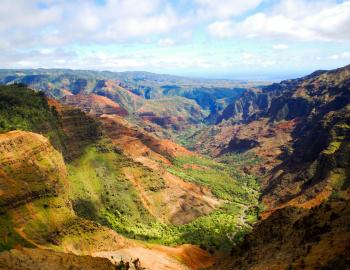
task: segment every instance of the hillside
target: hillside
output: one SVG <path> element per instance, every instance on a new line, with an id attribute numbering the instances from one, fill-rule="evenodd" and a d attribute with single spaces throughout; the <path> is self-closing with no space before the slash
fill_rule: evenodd
<path id="1" fill-rule="evenodd" d="M 96 96 L 79 99 L 67 106 L 20 85 L 1 86 L 1 118 L 6 120 L 0 139 L 1 150 L 0 163 L 4 164 L 0 170 L 2 213 L 0 217 L 1 227 L 1 250 L 8 250 L 18 246 L 67 252 L 83 255 L 105 256 L 109 254 L 137 257 L 144 261 L 144 265 L 151 265 L 154 257 L 164 260 L 164 269 L 192 269 L 213 264 L 214 258 L 197 246 L 181 244 L 196 244 L 212 252 L 230 247 L 231 240 L 226 235 L 248 230 L 256 217 L 256 211 L 245 211 L 250 207 L 256 205 L 258 193 L 254 177 L 244 175 L 238 168 L 233 170 L 225 163 L 219 163 L 198 155 L 170 141 L 156 137 L 117 114 L 115 108 L 103 107 L 113 105 L 110 100 L 96 104 L 88 101 L 102 100 Z M 23 256 L 11 250 L 12 253 L 0 258 L 0 262 L 6 261 L 7 256 L 15 256 L 24 265 L 30 260 L 36 260 L 28 250 Z M 159 244 L 173 245 L 179 247 L 167 248 Z M 45 254 L 50 262 L 51 253 Z M 88 115 L 73 105 L 87 111 Z M 37 121 L 32 115 L 40 117 Z M 174 258 L 180 258 L 180 264 Z M 20 112 L 12 114 L 8 111 Z"/>
<path id="2" fill-rule="evenodd" d="M 122 116 L 125 116 L 129 113 L 118 104 L 110 99 L 100 95 L 92 94 L 87 95 L 79 94 L 77 95 L 67 95 L 62 98 L 60 102 L 66 105 L 79 108 L 86 113 L 99 116 L 103 114 L 114 114 Z"/>
<path id="3" fill-rule="evenodd" d="M 244 98 L 229 106 L 238 108 L 238 103 L 250 108 L 244 113 L 232 110 L 229 117 L 215 128 L 219 130 L 217 137 L 225 135 L 219 133 L 224 132 L 230 136 L 219 150 L 227 152 L 253 153 L 262 159 L 259 166 L 247 166 L 247 170 L 256 170 L 261 173 L 262 201 L 267 209 L 261 215 L 262 219 L 253 229 L 252 233 L 247 236 L 241 245 L 233 248 L 231 259 L 222 260 L 214 269 L 345 269 L 349 266 L 349 215 L 348 211 L 350 174 L 349 175 L 350 155 L 349 111 L 350 97 L 350 66 L 335 70 L 316 72 L 303 78 L 286 81 L 263 88 L 253 98 Z M 263 106 L 259 102 L 262 98 L 268 101 Z M 283 131 L 279 131 L 278 127 L 283 127 Z M 277 162 L 270 162 L 277 158 Z"/>

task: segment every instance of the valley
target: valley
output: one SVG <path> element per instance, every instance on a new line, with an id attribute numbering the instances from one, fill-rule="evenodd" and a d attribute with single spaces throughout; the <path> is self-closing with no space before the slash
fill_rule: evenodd
<path id="1" fill-rule="evenodd" d="M 0 268 L 11 269 L 18 264 L 25 269 L 60 269 L 80 266 L 84 269 L 114 269 L 123 269 L 121 261 L 139 259 L 143 267 L 150 269 L 346 269 L 350 261 L 350 218 L 349 214 L 350 180 L 350 65 L 336 70 L 315 72 L 307 76 L 278 83 L 196 79 L 142 72 L 102 72 L 58 69 L 0 70 Z"/>

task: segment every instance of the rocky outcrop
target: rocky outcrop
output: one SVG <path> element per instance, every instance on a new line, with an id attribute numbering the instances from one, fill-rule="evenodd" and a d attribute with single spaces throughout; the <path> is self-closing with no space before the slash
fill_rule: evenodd
<path id="1" fill-rule="evenodd" d="M 116 103 L 110 99 L 106 97 L 101 96 L 94 94 L 80 94 L 78 95 L 67 95 L 60 100 L 63 104 L 78 108 L 79 108 L 84 112 L 92 115 L 99 116 L 103 114 L 114 114 L 122 116 L 126 116 L 128 114 L 126 110 L 122 108 Z"/>
<path id="2" fill-rule="evenodd" d="M 154 100 L 146 100 L 142 106 L 137 110 L 136 114 L 145 121 L 153 123 L 159 126 L 164 129 L 168 129 L 176 131 L 184 130 L 191 125 L 195 124 L 199 124 L 205 118 L 200 106 L 193 101 L 185 98 L 179 97 L 174 97 L 170 98 L 165 98 Z"/>
<path id="3" fill-rule="evenodd" d="M 221 154 L 229 152 L 251 152 L 259 156 L 263 159 L 258 170 L 264 173 L 271 172 L 262 180 L 263 194 L 263 200 L 270 208 L 279 207 L 289 202 L 293 204 L 303 204 L 312 199 L 321 202 L 318 198 L 318 193 L 327 190 L 329 195 L 333 189 L 339 190 L 342 185 L 347 185 L 349 174 L 348 170 L 349 158 L 347 154 L 350 137 L 349 133 L 350 75 L 350 66 L 331 71 L 319 71 L 299 79 L 283 81 L 278 84 L 273 84 L 255 91 L 251 90 L 246 91 L 241 97 L 224 110 L 225 118 L 231 119 L 215 127 L 215 131 L 212 139 L 203 136 L 202 140 L 197 141 L 200 146 L 204 140 L 215 143 L 211 148 L 213 154 Z M 324 192 L 322 196 L 326 196 Z"/>
<path id="4" fill-rule="evenodd" d="M 338 197 L 334 197 L 318 206 L 311 209 L 303 209 L 292 207 L 286 207 L 275 212 L 269 217 L 256 225 L 251 233 L 246 236 L 242 244 L 233 248 L 230 257 L 222 260 L 212 268 L 216 270 L 237 269 L 243 270 L 250 269 L 348 269 L 350 265 L 350 227 L 349 220 L 350 216 L 349 197 L 345 193 Z"/>
<path id="5" fill-rule="evenodd" d="M 268 117 L 273 121 L 290 120 L 299 117 L 306 117 L 311 113 L 313 109 L 320 107 L 326 103 L 330 103 L 334 99 L 338 99 L 337 104 L 346 104 L 345 100 L 341 101 L 337 95 L 342 95 L 340 88 L 345 89 L 349 86 L 349 74 L 350 66 L 332 71 L 319 71 L 298 79 L 284 81 L 267 86 L 260 89 L 251 89 L 247 90 L 236 100 L 225 108 L 217 122 L 219 123 L 223 120 L 231 119 L 237 122 L 247 122 L 255 120 L 261 117 Z"/>
<path id="6" fill-rule="evenodd" d="M 66 160 L 70 161 L 71 160 L 80 156 L 83 152 L 85 147 L 96 141 L 101 137 L 102 133 L 99 122 L 92 117 L 86 114 L 79 109 L 68 106 L 63 105 L 55 100 L 50 99 L 48 102 L 50 106 L 53 106 L 58 113 L 62 132 L 63 136 L 62 148 L 61 150 Z"/>
<path id="7" fill-rule="evenodd" d="M 129 113 L 133 112 L 143 105 L 144 100 L 130 91 L 120 86 L 120 84 L 118 81 L 110 80 L 98 80 L 93 90 L 97 95 L 104 96 L 112 100 Z"/>
<path id="8" fill-rule="evenodd" d="M 44 137 L 35 133 L 19 131 L 12 131 L 4 134 L 0 134 L 0 207 L 13 208 L 42 197 L 56 196 L 62 191 L 64 183 L 67 181 L 67 171 L 61 154 L 55 150 L 48 140 Z"/>
<path id="9" fill-rule="evenodd" d="M 264 93 L 260 90 L 256 89 L 251 89 L 244 91 L 240 98 L 239 98 L 225 108 L 220 116 L 218 117 L 217 122 L 218 124 L 224 120 L 231 119 L 237 122 L 246 122 L 260 114 L 266 111 L 269 107 L 271 103 L 271 96 L 266 93 Z"/>
<path id="10" fill-rule="evenodd" d="M 299 205 L 306 205 L 312 200 L 316 203 L 322 202 L 322 199 L 316 199 L 322 194 L 327 197 L 325 193 L 329 196 L 333 190 L 341 190 L 348 187 L 350 183 L 350 116 L 350 105 L 347 108 L 334 112 L 327 113 L 321 120 L 310 120 L 309 127 L 305 126 L 302 131 L 295 130 L 295 134 L 302 132 L 303 136 L 296 139 L 293 146 L 292 151 L 282 164 L 273 170 L 268 178 L 265 180 L 267 185 L 263 192 L 263 201 L 272 208 L 286 204 Z"/>
<path id="11" fill-rule="evenodd" d="M 142 129 L 132 124 L 122 117 L 103 115 L 100 119 L 102 122 L 107 135 L 127 153 L 131 156 L 148 156 L 154 159 L 168 163 L 166 160 L 183 155 L 191 155 L 192 153 L 183 147 L 168 140 L 164 140 L 156 137 L 146 132 Z M 130 144 L 126 142 L 130 140 Z"/>
<path id="12" fill-rule="evenodd" d="M 291 140 L 281 146 L 282 153 L 279 157 L 283 162 L 274 167 L 262 180 L 263 193 L 262 200 L 268 209 L 261 214 L 262 219 L 245 238 L 242 244 L 233 248 L 231 258 L 225 259 L 212 269 L 348 269 L 350 265 L 349 243 L 350 235 L 349 219 L 350 149 L 350 66 L 332 71 L 320 71 L 299 79 L 286 81 L 261 89 L 272 97 L 269 108 L 261 112 L 257 119 L 247 119 L 248 125 L 237 124 L 241 131 L 235 134 L 230 143 L 242 137 L 243 130 L 248 130 L 251 125 L 263 122 L 272 129 L 270 141 L 278 141 L 276 127 L 283 127 Z M 262 142 L 260 145 L 249 150 L 259 154 L 261 150 Z M 256 134 L 262 134 L 263 127 L 257 132 L 252 133 L 252 137 L 256 139 Z M 240 149 L 237 144 L 235 150 Z"/>

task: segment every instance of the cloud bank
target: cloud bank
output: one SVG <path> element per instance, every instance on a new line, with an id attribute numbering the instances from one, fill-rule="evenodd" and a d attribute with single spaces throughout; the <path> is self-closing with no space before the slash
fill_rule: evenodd
<path id="1" fill-rule="evenodd" d="M 266 70 L 266 66 L 276 69 L 300 67 L 305 70 L 318 66 L 323 60 L 325 65 L 343 65 L 349 60 L 347 56 L 350 39 L 350 1 L 328 0 L 254 0 L 247 1 L 229 0 L 78 0 L 2 0 L 0 7 L 0 46 L 1 52 L 0 59 L 2 68 L 58 67 L 123 70 L 128 69 L 137 69 L 173 71 L 190 70 L 237 70 L 241 68 L 248 70 L 252 68 Z"/>

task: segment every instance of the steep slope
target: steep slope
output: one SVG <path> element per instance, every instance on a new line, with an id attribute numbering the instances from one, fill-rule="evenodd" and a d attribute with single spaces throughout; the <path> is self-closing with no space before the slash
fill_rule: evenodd
<path id="1" fill-rule="evenodd" d="M 316 205 L 335 191 L 344 189 L 348 187 L 350 183 L 350 173 L 349 169 L 350 165 L 350 107 L 349 105 L 337 111 L 332 111 L 323 115 L 318 115 L 300 130 L 293 131 L 299 134 L 293 145 L 292 152 L 289 157 L 266 178 L 267 186 L 264 191 L 264 202 L 271 207 L 277 207 L 289 202 L 287 204 L 309 206 Z M 304 137 L 299 137 L 302 133 Z"/>
<path id="2" fill-rule="evenodd" d="M 94 120 L 91 116 L 87 115 L 79 109 L 73 107 L 65 106 L 54 100 L 50 99 L 46 102 L 51 106 L 51 110 L 55 112 L 55 115 L 57 115 L 60 127 L 60 132 L 63 133 L 63 140 L 61 151 L 67 161 L 70 161 L 82 155 L 82 154 L 87 146 L 101 138 L 102 132 L 100 128 L 100 124 Z"/>
<path id="3" fill-rule="evenodd" d="M 45 239 L 53 228 L 60 225 L 65 220 L 74 217 L 73 212 L 65 205 L 68 202 L 67 197 L 58 196 L 64 194 L 64 186 L 67 186 L 67 171 L 62 157 L 50 144 L 47 139 L 40 135 L 32 133 L 19 131 L 13 131 L 1 135 L 1 143 L 2 147 L 1 154 L 1 200 L 2 204 L 1 229 L 2 238 L 1 247 L 6 249 L 13 246 L 18 242 L 30 246 L 39 246 L 46 241 Z M 57 207 L 61 210 L 56 212 L 56 218 L 51 220 L 46 218 L 51 217 L 53 208 Z"/>
<path id="4" fill-rule="evenodd" d="M 31 247 L 41 247 L 61 244 L 58 249 L 82 253 L 84 248 L 82 239 L 80 239 L 80 248 L 78 244 L 73 248 L 74 234 L 86 234 L 92 239 L 101 236 L 114 233 L 96 224 L 83 221 L 76 216 L 69 200 L 67 190 L 70 185 L 68 179 L 67 170 L 62 155 L 56 150 L 52 146 L 46 138 L 38 134 L 20 131 L 12 131 L 0 135 L 1 154 L 0 158 L 1 212 L 0 220 L 1 224 L 1 249 L 8 249 L 20 244 Z M 117 248 L 123 241 L 121 237 L 117 236 L 108 244 Z M 100 250 L 97 245 L 104 246 L 102 239 L 100 243 L 84 243 L 92 249 Z"/>
<path id="5" fill-rule="evenodd" d="M 350 265 L 350 224 L 349 189 L 348 192 L 329 199 L 318 206 L 311 209 L 304 209 L 292 207 L 288 207 L 278 210 L 266 219 L 256 225 L 253 230 L 244 240 L 241 244 L 233 248 L 230 255 L 222 259 L 210 269 L 216 270 L 237 269 L 272 269 L 349 269 Z"/>
<path id="6" fill-rule="evenodd" d="M 126 110 L 121 108 L 118 104 L 109 99 L 105 97 L 94 94 L 85 95 L 83 94 L 79 94 L 77 95 L 68 95 L 64 97 L 60 100 L 62 103 L 73 107 L 77 107 L 86 113 L 95 115 L 99 116 L 103 114 L 114 114 L 122 116 L 126 116 L 128 114 Z"/>
<path id="7" fill-rule="evenodd" d="M 86 146 L 92 142 L 98 139 L 101 134 L 98 124 L 91 118 L 78 109 L 69 107 L 65 107 L 54 100 L 47 101 L 46 97 L 40 92 L 36 92 L 20 85 L 12 85 L 10 86 L 0 86 L 0 131 L 1 133 L 17 129 L 36 132 L 45 135 L 56 149 L 63 153 L 65 159 L 70 160 L 80 155 Z"/>
<path id="8" fill-rule="evenodd" d="M 17 129 L 31 131 L 43 134 L 48 137 L 53 145 L 58 149 L 63 150 L 65 147 L 64 135 L 61 130 L 60 121 L 55 110 L 51 110 L 43 93 L 39 93 L 20 85 L 13 85 L 9 86 L 0 86 L 0 131 L 1 133 Z"/>
<path id="9" fill-rule="evenodd" d="M 1 207 L 15 207 L 29 201 L 48 195 L 56 196 L 63 187 L 63 181 L 67 181 L 67 172 L 62 157 L 51 145 L 48 140 L 38 134 L 19 131 L 12 131 L 4 134 L 0 134 L 0 146 L 1 158 L 0 165 L 1 188 L 0 192 L 1 196 Z"/>
<path id="10" fill-rule="evenodd" d="M 180 97 L 175 97 L 173 98 L 165 98 L 154 100 L 147 100 L 137 111 L 137 113 L 143 120 L 151 122 L 166 129 L 172 129 L 177 131 L 188 128 L 189 126 L 194 124 L 198 124 L 204 119 L 204 115 L 200 107 L 194 101 L 190 100 Z"/>
<path id="11" fill-rule="evenodd" d="M 144 194 L 144 200 L 150 207 L 155 208 L 160 200 L 162 207 L 156 211 L 151 212 L 161 212 L 161 218 L 179 224 L 188 223 L 197 217 L 212 211 L 219 203 L 213 196 L 209 190 L 186 182 L 182 179 L 169 174 L 164 165 L 171 165 L 171 159 L 178 156 L 189 155 L 195 155 L 184 148 L 169 141 L 157 139 L 132 125 L 122 118 L 115 116 L 104 116 L 101 118 L 108 136 L 116 146 L 123 150 L 123 152 L 145 166 L 150 170 L 157 172 L 158 177 L 161 177 L 163 184 L 159 185 L 157 193 L 148 192 L 144 188 L 144 183 L 140 182 L 142 171 L 135 169 L 129 169 L 125 168 L 124 171 L 129 179 L 139 190 L 140 194 Z"/>
<path id="12" fill-rule="evenodd" d="M 349 131 L 350 111 L 350 65 L 336 70 L 317 72 L 303 78 L 283 82 L 263 89 L 270 97 L 269 105 L 264 108 L 256 108 L 244 119 L 232 119 L 235 127 L 244 130 L 259 123 L 264 123 L 271 129 L 277 125 L 293 123 L 287 133 L 289 138 L 286 144 L 281 144 L 280 164 L 267 171 L 262 179 L 263 189 L 262 199 L 267 209 L 261 214 L 262 220 L 253 229 L 252 233 L 246 236 L 242 244 L 232 249 L 231 258 L 224 259 L 213 269 L 348 269 L 350 265 L 349 243 L 350 233 L 349 201 L 350 135 Z M 259 129 L 249 139 L 258 144 L 238 144 L 243 141 L 236 134 L 229 140 L 230 151 L 246 151 L 260 154 L 263 144 L 257 135 L 262 133 L 265 129 Z M 271 140 L 277 140 L 278 136 L 271 134 Z M 241 117 L 234 113 L 232 118 Z M 242 121 L 248 123 L 243 126 Z M 262 157 L 267 157 L 262 153 Z"/>
<path id="13" fill-rule="evenodd" d="M 135 111 L 143 105 L 144 100 L 130 91 L 120 86 L 120 84 L 118 81 L 108 80 L 98 80 L 93 90 L 93 92 L 101 96 L 104 96 L 111 99 L 119 105 L 125 110 L 129 113 L 131 113 Z"/>
<path id="14" fill-rule="evenodd" d="M 265 189 L 266 198 L 265 203 L 272 207 L 274 201 L 280 200 L 276 205 L 282 204 L 296 197 L 311 187 L 315 190 L 325 190 L 315 182 L 323 182 L 329 173 L 338 171 L 340 183 L 349 174 L 341 169 L 347 166 L 348 129 L 350 94 L 349 90 L 350 78 L 350 67 L 348 66 L 337 70 L 317 72 L 303 78 L 281 82 L 255 91 L 249 90 L 240 98 L 225 109 L 222 117 L 226 120 L 215 126 L 207 129 L 196 135 L 197 143 L 194 147 L 198 148 L 208 140 L 206 148 L 211 155 L 219 155 L 230 152 L 251 153 L 261 157 L 260 166 L 246 169 L 265 174 L 271 172 L 262 182 Z M 337 161 L 330 161 L 335 158 L 339 159 L 341 164 Z M 320 168 L 329 166 L 333 168 L 325 169 Z"/>

